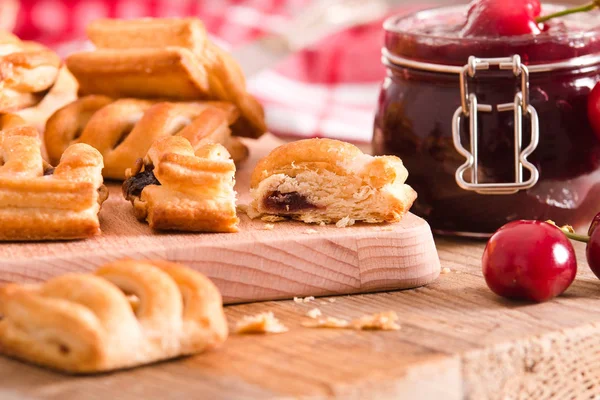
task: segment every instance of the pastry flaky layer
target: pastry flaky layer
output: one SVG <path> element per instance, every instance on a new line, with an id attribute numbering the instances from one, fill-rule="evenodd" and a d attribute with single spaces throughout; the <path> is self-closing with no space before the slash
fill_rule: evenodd
<path id="1" fill-rule="evenodd" d="M 22 41 L 15 36 L 5 31 L 0 31 L 0 113 L 17 110 L 37 104 L 54 84 L 58 76 L 61 60 L 56 54 L 42 45 L 34 42 Z"/>
<path id="2" fill-rule="evenodd" d="M 253 172 L 251 180 L 252 201 L 247 213 L 252 218 L 268 215 L 288 217 L 310 223 L 341 223 L 346 226 L 358 220 L 371 223 L 399 221 L 409 209 L 417 196 L 416 192 L 405 183 L 408 173 L 401 160 L 394 156 L 375 157 L 362 153 L 356 146 L 340 141 L 328 139 L 308 139 L 294 142 L 280 146 L 259 162 Z"/>
<path id="3" fill-rule="evenodd" d="M 71 373 L 93 373 L 131 367 L 180 356 L 198 353 L 223 343 L 227 337 L 228 331 L 220 293 L 211 281 L 201 274 L 183 266 L 165 261 L 144 261 L 122 260 L 102 266 L 94 274 L 69 274 L 54 278 L 42 284 L 17 285 L 10 284 L 0 289 L 0 353 L 44 366 Z"/>
<path id="4" fill-rule="evenodd" d="M 41 158 L 41 143 L 37 131 L 15 115 L 6 114 L 0 116 L 0 240 L 7 241 L 38 240 L 55 240 L 83 238 L 100 233 L 98 214 L 101 204 L 107 196 L 101 173 L 103 167 L 102 156 L 97 150 L 87 144 L 75 144 L 66 149 L 57 165 L 54 169 Z"/>
<path id="5" fill-rule="evenodd" d="M 123 184 L 123 196 L 132 203 L 136 217 L 141 220 L 146 220 L 152 229 L 163 230 L 196 231 L 207 232 L 237 232 L 239 220 L 236 213 L 235 165 L 225 147 L 217 143 L 206 143 L 195 150 L 188 140 L 180 135 L 158 139 L 151 147 L 143 161 L 139 161 L 135 169 L 128 171 L 129 177 Z"/>
<path id="6" fill-rule="evenodd" d="M 125 171 L 133 165 L 138 158 L 143 158 L 154 141 L 165 136 L 177 135 L 188 139 L 196 149 L 209 142 L 221 143 L 228 149 L 236 162 L 241 162 L 247 157 L 248 151 L 238 138 L 232 137 L 230 128 L 238 119 L 239 111 L 233 104 L 225 102 L 170 102 L 134 99 L 127 98 L 115 100 L 105 96 L 91 95 L 79 99 L 56 111 L 47 121 L 44 139 L 50 162 L 57 162 L 67 147 L 74 143 L 86 143 L 98 149 L 103 156 L 105 165 L 103 173 L 106 178 L 122 180 L 126 178 Z"/>
<path id="7" fill-rule="evenodd" d="M 157 98 L 184 101 L 203 99 L 232 102 L 240 110 L 241 116 L 232 127 L 235 136 L 258 137 L 266 131 L 263 108 L 246 90 L 246 84 L 242 71 L 234 59 L 210 41 L 202 22 L 195 18 L 172 18 L 168 19 L 107 20 L 97 20 L 88 26 L 87 31 L 89 37 L 96 47 L 94 51 L 74 53 L 67 58 L 66 62 L 69 69 L 78 80 L 80 95 L 99 94 L 114 97 Z"/>

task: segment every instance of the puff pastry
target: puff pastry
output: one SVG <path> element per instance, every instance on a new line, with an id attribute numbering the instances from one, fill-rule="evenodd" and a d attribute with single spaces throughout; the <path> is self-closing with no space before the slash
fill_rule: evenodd
<path id="1" fill-rule="evenodd" d="M 136 217 L 141 220 L 147 220 L 151 228 L 159 230 L 169 230 L 215 232 L 236 232 L 239 220 L 236 213 L 236 193 L 234 189 L 235 179 L 235 166 L 226 149 L 220 144 L 208 143 L 195 150 L 186 138 L 179 136 L 172 136 L 159 139 L 153 144 L 143 162 L 139 162 L 135 169 L 128 173 L 130 177 L 123 184 L 123 196 L 132 203 Z"/>
<path id="2" fill-rule="evenodd" d="M 223 343 L 227 337 L 228 331 L 220 293 L 210 280 L 198 272 L 170 262 L 122 260 L 102 266 L 93 274 L 69 274 L 54 278 L 42 284 L 17 285 L 11 284 L 0 288 L 0 352 L 36 364 L 71 373 L 92 373 L 132 367 L 157 361 L 201 352 Z M 135 308 L 125 293 L 134 295 L 140 302 Z"/>
<path id="3" fill-rule="evenodd" d="M 195 18 L 149 19 L 132 20 L 97 20 L 88 26 L 87 31 L 89 38 L 97 47 L 95 51 L 74 53 L 67 58 L 66 63 L 79 82 L 81 95 L 100 94 L 114 97 L 161 98 L 176 100 L 215 100 L 232 102 L 240 111 L 241 117 L 233 126 L 233 135 L 257 138 L 266 131 L 263 109 L 256 99 L 247 93 L 245 80 L 238 64 L 234 59 L 211 42 L 201 21 Z"/>
<path id="4" fill-rule="evenodd" d="M 177 135 L 187 138 L 196 149 L 208 142 L 221 143 L 229 149 L 235 161 L 242 161 L 247 157 L 248 151 L 238 138 L 231 137 L 230 125 L 238 118 L 239 112 L 232 104 L 223 102 L 156 102 L 148 100 L 130 99 L 114 100 L 105 96 L 91 95 L 79 99 L 60 109 L 51 116 L 46 124 L 45 143 L 50 162 L 56 162 L 71 143 L 86 143 L 98 149 L 103 156 L 105 165 L 103 173 L 106 178 L 124 180 L 126 170 L 132 166 L 138 158 L 144 157 L 156 139 L 164 136 Z"/>
<path id="5" fill-rule="evenodd" d="M 0 120 L 0 198 L 0 240 L 6 241 L 75 239 L 88 237 L 100 232 L 98 214 L 101 204 L 109 194 L 103 184 L 101 172 L 103 166 L 102 157 L 98 151 L 86 144 L 75 144 L 66 149 L 57 167 L 53 168 L 43 161 L 41 153 L 41 142 L 35 129 L 27 125 L 20 117 L 13 115 L 1 115 Z"/>
<path id="6" fill-rule="evenodd" d="M 416 192 L 409 186 L 404 183 L 408 174 L 400 159 L 394 156 L 373 157 L 362 153 L 356 146 L 340 141 L 328 139 L 308 139 L 282 145 L 258 163 L 253 172 L 251 179 L 251 188 L 252 200 L 247 212 L 252 219 L 261 216 L 276 216 L 287 217 L 310 223 L 338 223 L 338 226 L 349 225 L 356 221 L 362 221 L 371 223 L 399 221 L 411 206 L 416 197 Z"/>
<path id="7" fill-rule="evenodd" d="M 57 79 L 61 62 L 60 58 L 53 52 L 42 45 L 34 42 L 22 41 L 15 36 L 5 31 L 0 31 L 0 113 L 8 112 L 35 105 L 42 99 Z"/>

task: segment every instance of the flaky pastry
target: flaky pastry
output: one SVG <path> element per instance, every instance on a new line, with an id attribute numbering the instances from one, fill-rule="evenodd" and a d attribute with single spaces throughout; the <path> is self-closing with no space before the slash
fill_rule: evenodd
<path id="1" fill-rule="evenodd" d="M 102 266 L 93 274 L 69 274 L 54 278 L 42 284 L 17 285 L 12 283 L 0 289 L 0 353 L 52 368 L 72 373 L 93 373 L 131 367 L 185 355 L 195 354 L 214 347 L 224 342 L 228 334 L 220 293 L 211 281 L 201 274 L 183 266 L 165 261 L 144 261 L 122 260 Z M 134 295 L 138 302 L 131 302 L 125 293 Z"/>
<path id="2" fill-rule="evenodd" d="M 34 42 L 22 41 L 15 36 L 5 31 L 0 31 L 0 113 L 8 112 L 35 105 L 41 100 L 57 79 L 61 62 L 60 58 L 53 52 L 42 45 Z"/>
<path id="3" fill-rule="evenodd" d="M 196 149 L 208 142 L 220 143 L 226 146 L 236 161 L 241 161 L 247 157 L 248 151 L 238 138 L 231 137 L 230 125 L 235 122 L 239 114 L 233 104 L 222 102 L 156 102 L 148 100 L 130 99 L 114 100 L 106 96 L 91 95 L 79 99 L 60 109 L 51 116 L 46 125 L 45 142 L 50 162 L 56 162 L 71 143 L 86 143 L 98 149 L 103 156 L 105 166 L 103 174 L 106 178 L 124 180 L 125 171 L 133 165 L 138 158 L 143 158 L 155 140 L 164 136 L 178 135 L 187 138 Z"/>
<path id="4" fill-rule="evenodd" d="M 340 141 L 328 139 L 307 139 L 285 144 L 277 148 L 259 162 L 253 172 L 251 179 L 251 188 L 252 200 L 247 212 L 251 218 L 267 215 L 283 216 L 311 223 L 338 223 L 338 226 L 347 226 L 357 221 L 363 221 L 371 223 L 400 221 L 404 214 L 408 211 L 416 197 L 416 192 L 409 186 L 404 183 L 408 174 L 400 159 L 394 156 L 372 157 L 361 152 L 356 146 Z"/>
<path id="5" fill-rule="evenodd" d="M 96 20 L 87 27 L 88 38 L 97 46 L 95 51 L 73 53 L 65 62 L 79 82 L 81 95 L 100 94 L 113 97 L 162 98 L 187 101 L 201 99 L 233 102 L 240 111 L 241 117 L 232 128 L 235 136 L 258 137 L 266 131 L 263 108 L 246 90 L 246 83 L 240 68 L 234 59 L 211 42 L 201 21 L 193 18 L 151 19 L 147 18 L 134 20 Z"/>
<path id="6" fill-rule="evenodd" d="M 256 315 L 248 316 L 244 316 L 241 320 L 237 321 L 235 328 L 235 333 L 240 334 L 249 334 L 272 333 L 284 333 L 290 330 L 278 319 L 274 315 L 270 310 Z"/>
<path id="7" fill-rule="evenodd" d="M 103 166 L 101 154 L 91 146 L 84 144 L 75 144 L 66 149 L 57 166 L 53 168 L 42 159 L 41 144 L 37 131 L 15 115 L 1 115 L 0 120 L 0 198 L 0 240 L 55 240 L 83 238 L 100 233 L 98 214 L 101 205 L 109 193 L 104 186 L 101 171 Z"/>
<path id="8" fill-rule="evenodd" d="M 151 228 L 161 230 L 199 231 L 204 232 L 236 232 L 239 220 L 236 213 L 235 171 L 235 165 L 225 148 L 221 144 L 207 143 L 195 150 L 186 138 L 179 136 L 172 136 L 159 139 L 152 146 L 143 161 L 139 160 L 135 169 L 128 172 L 129 178 L 123 183 L 123 194 L 126 199 L 131 201 L 137 218 L 148 222 Z"/>

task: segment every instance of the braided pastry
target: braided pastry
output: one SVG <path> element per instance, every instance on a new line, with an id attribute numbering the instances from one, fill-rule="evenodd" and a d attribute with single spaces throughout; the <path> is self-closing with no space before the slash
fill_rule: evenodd
<path id="1" fill-rule="evenodd" d="M 182 266 L 164 261 L 144 261 L 122 260 L 105 265 L 92 274 L 69 274 L 54 278 L 42 284 L 19 285 L 13 284 L 0 288 L 0 337 L 0 352 L 33 363 L 72 373 L 92 373 L 131 367 L 203 351 L 225 342 L 228 332 L 219 291 L 206 276 Z M 139 304 L 129 301 L 125 293 L 134 295 Z"/>
<path id="2" fill-rule="evenodd" d="M 35 105 L 41 100 L 57 79 L 61 62 L 59 57 L 52 51 L 37 43 L 19 40 L 16 36 L 4 31 L 0 31 L 0 112 L 12 111 Z"/>
<path id="3" fill-rule="evenodd" d="M 128 171 L 129 177 L 123 184 L 123 196 L 132 203 L 136 217 L 141 220 L 147 220 L 151 228 L 162 230 L 198 231 L 209 232 L 236 232 L 239 220 L 236 214 L 235 170 L 235 166 L 226 149 L 217 143 L 206 144 L 195 151 L 187 139 L 177 136 L 160 138 L 153 144 L 143 162 L 138 164 L 133 171 Z"/>
<path id="4" fill-rule="evenodd" d="M 104 166 L 103 175 L 107 178 L 123 180 L 127 169 L 134 165 L 138 158 L 143 158 L 155 140 L 164 136 L 178 135 L 187 138 L 196 148 L 208 142 L 223 143 L 231 152 L 236 162 L 246 158 L 248 154 L 247 148 L 236 138 L 232 138 L 229 126 L 238 118 L 238 111 L 232 104 L 221 102 L 185 102 L 173 103 L 134 99 L 122 99 L 116 100 L 103 96 L 91 95 L 79 99 L 60 109 L 51 116 L 46 124 L 45 143 L 50 162 L 56 162 L 71 143 L 86 143 L 98 149 L 104 158 Z"/>
<path id="5" fill-rule="evenodd" d="M 79 82 L 81 95 L 100 94 L 114 97 L 161 98 L 176 100 L 215 100 L 232 102 L 240 111 L 241 117 L 233 126 L 233 135 L 257 138 L 266 131 L 263 109 L 256 99 L 247 93 L 245 80 L 238 64 L 234 59 L 209 41 L 205 28 L 199 18 L 177 19 L 98 20 L 90 24 L 87 29 L 88 37 L 98 47 L 95 51 L 74 53 L 66 59 L 67 66 Z"/>
<path id="6" fill-rule="evenodd" d="M 103 184 L 101 172 L 103 166 L 101 154 L 91 146 L 84 144 L 75 144 L 66 149 L 57 167 L 53 168 L 42 159 L 41 144 L 37 131 L 15 115 L 1 115 L 0 120 L 0 188 L 0 240 L 46 240 L 83 238 L 100 233 L 98 214 L 101 204 L 109 194 Z"/>
<path id="7" fill-rule="evenodd" d="M 282 145 L 274 150 L 257 164 L 251 178 L 251 192 L 253 200 L 248 210 L 248 215 L 253 218 L 263 215 L 289 217 L 309 223 L 336 223 L 340 226 L 350 225 L 356 221 L 363 221 L 371 223 L 400 221 L 404 214 L 408 211 L 416 197 L 416 192 L 405 183 L 408 173 L 400 159 L 394 156 L 373 157 L 362 153 L 357 147 L 348 143 L 329 139 L 307 139 Z"/>

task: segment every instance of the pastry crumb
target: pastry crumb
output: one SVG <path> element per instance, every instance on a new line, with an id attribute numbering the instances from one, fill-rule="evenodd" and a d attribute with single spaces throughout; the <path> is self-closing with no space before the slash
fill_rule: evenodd
<path id="1" fill-rule="evenodd" d="M 274 228 L 274 224 L 270 223 L 265 223 L 263 227 L 263 230 L 273 230 Z"/>
<path id="2" fill-rule="evenodd" d="M 248 205 L 244 204 L 238 204 L 236 207 L 237 212 L 240 213 L 247 214 L 248 209 Z"/>
<path id="3" fill-rule="evenodd" d="M 393 227 L 391 226 L 381 226 L 380 228 L 379 226 L 379 231 L 393 231 Z"/>
<path id="4" fill-rule="evenodd" d="M 333 303 L 337 300 L 334 298 L 330 298 L 326 300 L 330 303 Z"/>
<path id="5" fill-rule="evenodd" d="M 304 231 L 305 234 L 313 234 L 318 233 L 318 231 L 314 229 L 309 228 Z"/>
<path id="6" fill-rule="evenodd" d="M 293 298 L 294 302 L 299 303 L 308 303 L 315 300 L 315 297 L 311 296 L 309 296 L 304 298 L 300 297 L 295 297 Z"/>
<path id="7" fill-rule="evenodd" d="M 397 314 L 393 311 L 387 311 L 361 317 L 351 321 L 350 325 L 353 329 L 362 330 L 399 330 L 401 326 L 396 323 L 398 319 Z"/>
<path id="8" fill-rule="evenodd" d="M 288 328 L 281 323 L 274 315 L 273 312 L 265 312 L 251 316 L 244 316 L 241 320 L 236 323 L 235 331 L 238 334 L 273 333 L 283 333 L 288 331 Z"/>
<path id="9" fill-rule="evenodd" d="M 327 224 L 323 221 L 322 220 L 319 224 L 319 226 L 326 226 Z"/>
<path id="10" fill-rule="evenodd" d="M 443 274 L 447 274 L 451 272 L 451 269 L 447 267 L 443 267 L 445 268 L 442 268 L 441 273 Z"/>
<path id="11" fill-rule="evenodd" d="M 349 322 L 343 319 L 332 317 L 327 317 L 325 318 L 320 318 L 314 321 L 303 322 L 301 326 L 312 328 L 323 328 L 340 329 L 344 329 L 349 327 Z"/>
<path id="12" fill-rule="evenodd" d="M 320 309 L 318 308 L 313 308 L 306 313 L 306 316 L 315 319 L 323 315 Z"/>
<path id="13" fill-rule="evenodd" d="M 352 219 L 348 216 L 346 216 L 338 221 L 335 225 L 339 228 L 343 228 L 348 227 L 354 225 L 355 221 L 356 220 Z"/>
<path id="14" fill-rule="evenodd" d="M 457 271 L 459 270 L 455 271 L 456 274 L 461 274 L 461 271 Z"/>
<path id="15" fill-rule="evenodd" d="M 274 215 L 265 215 L 261 217 L 261 220 L 264 222 L 271 222 L 269 223 L 276 222 L 284 221 L 287 220 L 283 217 L 278 216 Z"/>

